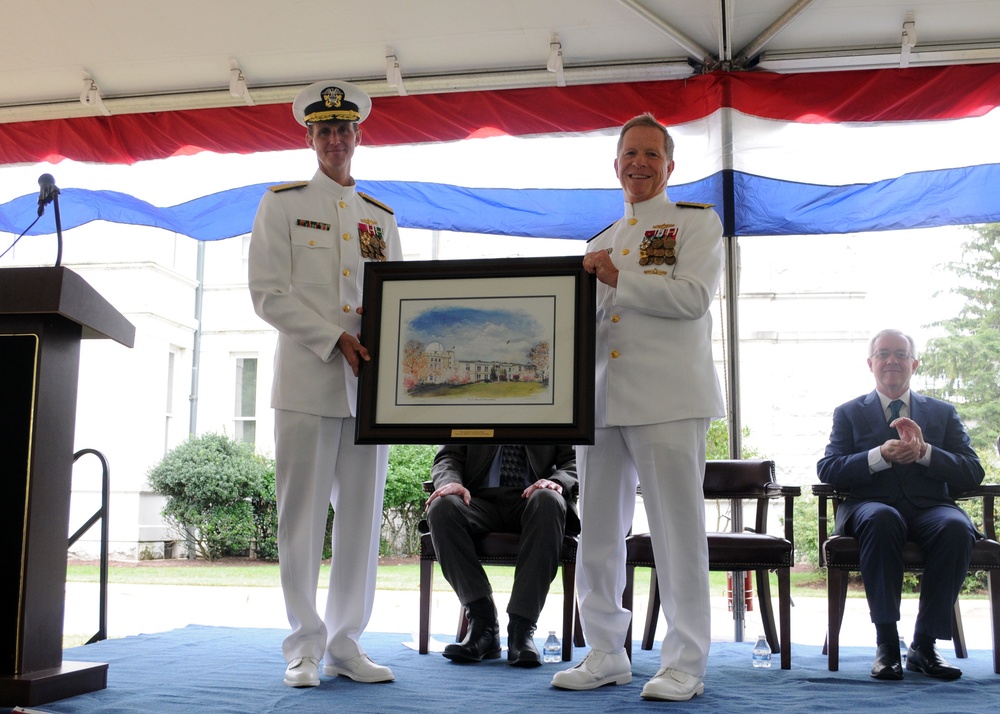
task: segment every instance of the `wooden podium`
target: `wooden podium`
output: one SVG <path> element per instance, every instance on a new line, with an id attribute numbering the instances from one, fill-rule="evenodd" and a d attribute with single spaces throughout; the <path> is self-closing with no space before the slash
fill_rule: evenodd
<path id="1" fill-rule="evenodd" d="M 62 662 L 66 573 L 80 341 L 86 338 L 108 338 L 132 348 L 136 329 L 78 274 L 63 267 L 47 268 L 0 268 L 0 473 L 0 583 L 0 706 L 31 706 L 106 688 L 108 664 Z"/>

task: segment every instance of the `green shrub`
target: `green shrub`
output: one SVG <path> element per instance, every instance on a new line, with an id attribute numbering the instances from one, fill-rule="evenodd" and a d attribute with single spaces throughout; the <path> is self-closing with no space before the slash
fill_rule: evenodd
<path id="1" fill-rule="evenodd" d="M 267 514 L 274 492 L 274 466 L 272 461 L 257 455 L 252 446 L 220 434 L 211 433 L 193 437 L 167 453 L 161 462 L 149 471 L 148 479 L 153 490 L 167 498 L 162 515 L 181 534 L 192 534 L 198 555 L 210 560 L 229 555 L 246 555 L 254 547 L 259 551 L 270 552 L 271 519 Z M 260 517 L 255 512 L 262 509 Z"/>
<path id="2" fill-rule="evenodd" d="M 711 421 L 706 437 L 706 460 L 726 460 L 730 458 L 729 435 L 729 424 L 724 418 Z M 742 459 L 757 459 L 764 458 L 757 449 L 747 444 L 750 432 L 749 427 L 744 426 L 741 430 Z"/>
<path id="3" fill-rule="evenodd" d="M 984 533 L 984 511 L 982 498 L 958 501 L 959 506 L 963 508 L 970 517 L 974 525 L 980 533 Z M 975 571 L 968 575 L 963 585 L 962 593 L 987 593 L 989 589 L 987 572 L 983 571 Z M 980 458 L 986 472 L 984 483 L 1000 483 L 1000 469 L 997 465 L 995 457 L 991 454 L 984 455 L 980 453 Z"/>
<path id="4" fill-rule="evenodd" d="M 277 512 L 275 488 L 275 474 L 274 461 L 268 460 L 269 469 L 258 492 L 251 496 L 252 514 L 255 536 L 253 553 L 256 558 L 269 561 L 278 561 L 277 534 Z"/>
<path id="5" fill-rule="evenodd" d="M 419 539 L 418 524 L 423 516 L 427 495 L 423 489 L 423 482 L 430 479 L 430 469 L 439 447 L 428 445 L 393 445 L 390 449 L 388 475 L 385 493 L 382 518 L 382 534 L 380 548 L 380 555 L 413 555 L 419 552 Z"/>
<path id="6" fill-rule="evenodd" d="M 814 568 L 818 568 L 818 500 L 811 492 L 808 487 L 804 487 L 802 495 L 796 498 L 793 507 L 793 529 L 794 545 L 796 562 L 808 564 Z"/>

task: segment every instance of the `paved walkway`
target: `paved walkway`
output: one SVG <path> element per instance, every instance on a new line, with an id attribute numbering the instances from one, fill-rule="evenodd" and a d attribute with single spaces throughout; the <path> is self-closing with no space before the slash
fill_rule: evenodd
<path id="1" fill-rule="evenodd" d="M 108 633 L 111 638 L 172 630 L 192 624 L 221 626 L 288 629 L 280 588 L 240 587 L 125 585 L 112 584 L 109 588 Z M 418 619 L 418 592 L 378 590 L 368 631 L 416 635 Z M 67 603 L 64 634 L 69 641 L 83 642 L 97 630 L 97 584 L 67 583 Z M 792 642 L 821 646 L 826 632 L 827 602 L 825 597 L 796 597 L 792 613 Z M 436 578 L 432 603 L 431 632 L 441 644 L 453 641 L 459 610 L 457 599 L 442 578 Z M 991 650 L 989 609 L 987 600 L 965 600 L 961 603 L 968 649 Z M 849 598 L 841 638 L 842 646 L 874 646 L 874 633 L 863 598 Z M 733 641 L 735 626 L 723 597 L 713 598 L 713 641 Z M 562 595 L 551 595 L 538 622 L 539 637 L 549 630 L 561 631 Z M 903 600 L 903 614 L 899 632 L 908 638 L 912 632 L 917 603 L 915 599 Z M 747 615 L 744 640 L 754 640 L 760 629 L 758 613 L 750 611 Z M 636 622 L 644 622 L 646 597 L 637 597 Z M 497 594 L 498 610 L 505 610 L 507 595 Z M 665 626 L 661 617 L 656 640 L 662 638 Z M 322 608 L 325 590 L 320 589 L 317 597 Z M 941 648 L 946 657 L 950 649 L 947 645 Z M 638 640 L 642 635 L 638 629 L 633 635 Z"/>

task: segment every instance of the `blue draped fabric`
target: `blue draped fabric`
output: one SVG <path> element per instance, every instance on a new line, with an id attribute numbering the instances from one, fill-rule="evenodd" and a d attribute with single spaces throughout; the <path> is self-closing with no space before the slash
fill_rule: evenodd
<path id="1" fill-rule="evenodd" d="M 792 182 L 734 171 L 736 236 L 834 234 L 1000 221 L 1000 202 L 997 198 L 1000 181 L 1000 164 L 985 165 L 912 173 L 874 183 L 834 186 Z M 586 240 L 620 217 L 623 197 L 619 189 L 483 189 L 435 183 L 388 181 L 358 181 L 358 188 L 394 208 L 400 227 L 486 234 Z M 96 220 L 160 228 L 208 242 L 249 233 L 261 196 L 270 184 L 256 184 L 219 192 L 170 207 L 156 206 L 125 193 L 71 188 L 63 189 L 59 198 L 62 227 L 65 231 Z M 696 182 L 668 187 L 672 200 L 713 203 L 721 213 L 723 185 L 721 172 Z M 26 195 L 0 205 L 0 231 L 19 235 L 37 216 L 37 195 Z M 52 205 L 27 235 L 42 235 L 56 232 Z"/>

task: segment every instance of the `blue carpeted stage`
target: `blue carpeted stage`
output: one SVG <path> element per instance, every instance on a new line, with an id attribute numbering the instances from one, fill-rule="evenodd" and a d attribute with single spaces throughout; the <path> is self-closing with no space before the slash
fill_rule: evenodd
<path id="1" fill-rule="evenodd" d="M 686 703 L 645 702 L 638 697 L 643 683 L 658 670 L 658 649 L 641 651 L 636 641 L 632 684 L 583 692 L 560 691 L 548 686 L 552 675 L 563 663 L 527 670 L 510 668 L 503 659 L 476 665 L 456 665 L 437 654 L 421 655 L 404 645 L 410 635 L 366 633 L 361 641 L 374 660 L 393 668 L 397 681 L 386 684 L 360 684 L 342 677 L 324 679 L 318 688 L 295 690 L 282 685 L 281 643 L 286 630 L 191 626 L 167 632 L 114 639 L 64 651 L 65 661 L 109 662 L 108 689 L 36 707 L 31 711 L 72 714 L 205 713 L 217 714 L 271 712 L 463 712 L 470 714 L 502 712 L 625 711 L 637 708 L 669 707 L 670 711 L 787 712 L 828 711 L 872 711 L 879 708 L 900 712 L 995 712 L 1000 700 L 1000 676 L 992 673 L 991 652 L 973 651 L 967 660 L 954 660 L 945 643 L 944 654 L 963 669 L 964 677 L 954 682 L 939 682 L 909 671 L 903 682 L 876 682 L 867 675 L 874 651 L 867 648 L 842 648 L 840 672 L 827 672 L 825 659 L 817 646 L 793 645 L 791 671 L 751 668 L 751 643 L 716 642 L 712 645 L 705 695 Z M 575 652 L 577 662 L 586 648 Z"/>

